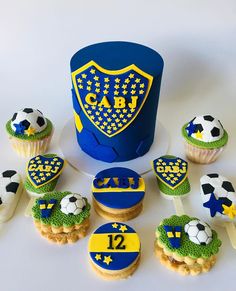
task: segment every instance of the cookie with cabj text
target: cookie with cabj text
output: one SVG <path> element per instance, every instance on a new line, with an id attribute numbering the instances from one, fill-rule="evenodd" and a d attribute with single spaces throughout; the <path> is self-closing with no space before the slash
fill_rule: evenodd
<path id="1" fill-rule="evenodd" d="M 6 170 L 0 174 L 0 222 L 4 222 L 10 219 L 13 215 L 19 200 L 21 194 L 23 189 L 20 175 L 14 170 Z"/>
<path id="2" fill-rule="evenodd" d="M 138 235 L 133 228 L 125 224 L 118 222 L 112 222 L 103 225 L 96 229 L 92 235 L 90 236 L 88 248 L 90 262 L 93 269 L 96 273 L 104 279 L 111 280 L 123 279 L 128 277 L 134 273 L 138 266 L 140 260 L 141 248 L 140 240 Z"/>
<path id="3" fill-rule="evenodd" d="M 42 196 L 46 193 L 53 191 L 55 188 L 59 178 L 64 168 L 65 164 L 65 160 L 55 154 L 47 154 L 43 155 L 39 155 L 30 159 L 27 165 L 26 170 L 26 174 L 27 176 L 25 182 L 25 188 L 30 197 L 38 197 Z"/>
<path id="4" fill-rule="evenodd" d="M 208 224 L 196 218 L 190 217 L 186 215 L 178 216 L 174 215 L 169 218 L 163 219 L 156 229 L 155 252 L 161 263 L 171 270 L 179 273 L 182 275 L 197 275 L 201 273 L 208 272 L 214 265 L 216 261 L 216 256 L 222 243 L 218 238 L 216 231 L 212 230 Z"/>
<path id="5" fill-rule="evenodd" d="M 87 200 L 87 198 L 83 197 L 79 194 L 70 192 L 51 192 L 35 200 L 34 205 L 32 209 L 32 216 L 36 227 L 42 236 L 51 242 L 61 244 L 69 243 L 73 243 L 87 235 L 86 234 L 89 227 L 90 205 Z"/>
<path id="6" fill-rule="evenodd" d="M 45 153 L 49 146 L 53 132 L 53 127 L 51 121 L 44 116 L 42 112 L 37 109 L 25 108 L 13 114 L 12 118 L 7 122 L 6 127 L 6 131 L 13 149 L 17 152 L 17 154 L 23 157 L 31 157 L 36 155 Z"/>
<path id="7" fill-rule="evenodd" d="M 92 187 L 93 203 L 95 210 L 99 215 L 108 220 L 125 221 L 129 220 L 139 215 L 142 210 L 143 204 L 143 200 L 145 193 L 145 183 L 143 178 L 138 174 L 134 171 L 130 169 L 121 167 L 114 167 L 102 171 L 97 174 L 94 179 Z"/>
<path id="8" fill-rule="evenodd" d="M 228 142 L 228 135 L 221 122 L 216 118 L 210 115 L 203 115 L 195 117 L 189 122 L 185 124 L 182 128 L 182 134 L 184 138 L 184 142 L 186 155 L 188 159 L 194 162 L 202 164 L 208 164 L 214 162 L 219 156 Z"/>

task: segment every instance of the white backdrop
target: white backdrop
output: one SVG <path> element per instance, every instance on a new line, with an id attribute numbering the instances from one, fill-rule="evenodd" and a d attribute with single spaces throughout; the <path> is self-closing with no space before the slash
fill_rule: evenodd
<path id="1" fill-rule="evenodd" d="M 188 213 L 206 219 L 204 209 L 200 207 L 199 180 L 200 176 L 208 172 L 218 172 L 229 178 L 236 185 L 235 147 L 236 141 L 235 95 L 236 39 L 236 1 L 225 1 L 186 1 L 129 0 L 69 1 L 0 0 L 0 96 L 1 100 L 0 115 L 0 170 L 16 168 L 24 175 L 25 161 L 17 157 L 9 147 L 4 128 L 6 122 L 15 111 L 23 107 L 36 107 L 52 120 L 56 128 L 51 150 L 59 154 L 58 139 L 65 122 L 72 117 L 71 87 L 69 62 L 72 55 L 80 48 L 91 43 L 109 40 L 125 40 L 139 42 L 154 48 L 163 56 L 165 63 L 158 117 L 168 130 L 171 136 L 170 153 L 183 156 L 183 149 L 180 129 L 183 124 L 197 114 L 210 113 L 221 119 L 230 136 L 229 145 L 219 160 L 212 165 L 204 166 L 190 164 L 191 195 L 184 201 Z M 230 285 L 235 279 L 236 251 L 232 249 L 224 229 L 216 227 L 223 242 L 216 266 L 210 273 L 192 278 L 184 278 L 165 269 L 156 259 L 153 253 L 154 230 L 162 218 L 170 216 L 174 211 L 173 205 L 159 196 L 154 176 L 150 173 L 145 176 L 147 188 L 143 214 L 129 223 L 140 235 L 142 243 L 142 261 L 136 273 L 128 280 L 117 282 L 103 282 L 92 272 L 88 263 L 87 248 L 88 237 L 73 245 L 59 247 L 48 243 L 38 235 L 32 224 L 32 220 L 24 217 L 23 213 L 28 199 L 24 193 L 13 219 L 1 226 L 0 235 L 0 273 L 1 291 L 81 290 L 128 290 L 132 288 L 137 291 L 144 290 L 147 286 L 162 290 L 213 290 L 232 290 Z M 76 191 L 90 198 L 90 189 L 91 179 L 67 166 L 56 189 Z M 90 232 L 104 221 L 92 212 L 91 219 L 92 223 Z"/>

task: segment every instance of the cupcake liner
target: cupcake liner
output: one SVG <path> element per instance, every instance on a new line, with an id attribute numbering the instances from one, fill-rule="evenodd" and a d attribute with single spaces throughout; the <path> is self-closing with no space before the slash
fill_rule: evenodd
<path id="1" fill-rule="evenodd" d="M 31 141 L 29 140 L 22 140 L 9 135 L 9 140 L 12 147 L 19 156 L 27 158 L 30 157 L 45 153 L 49 147 L 52 136 L 52 132 L 50 135 L 40 140 Z"/>
<path id="2" fill-rule="evenodd" d="M 203 164 L 208 164 L 214 162 L 219 156 L 222 152 L 224 148 L 224 146 L 219 148 L 213 149 L 200 148 L 188 143 L 185 140 L 185 151 L 187 158 L 193 162 Z"/>

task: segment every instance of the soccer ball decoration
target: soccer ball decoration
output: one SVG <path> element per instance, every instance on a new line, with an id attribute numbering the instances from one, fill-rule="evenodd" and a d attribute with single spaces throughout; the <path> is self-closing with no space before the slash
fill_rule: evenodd
<path id="1" fill-rule="evenodd" d="M 11 127 L 12 129 L 15 133 L 26 134 L 27 130 L 34 134 L 42 131 L 46 128 L 47 124 L 47 120 L 46 119 L 40 111 L 35 109 L 29 108 L 25 108 L 15 113 L 14 114 L 11 120 Z"/>
<path id="2" fill-rule="evenodd" d="M 236 215 L 236 211 L 235 207 L 236 203 L 236 196 L 234 188 L 231 182 L 226 178 L 216 173 L 211 173 L 213 174 L 208 174 L 201 177 L 200 181 L 201 187 L 201 193 L 203 204 L 203 206 L 209 210 L 211 217 L 220 218 L 224 219 L 229 220 L 233 219 Z"/>
<path id="3" fill-rule="evenodd" d="M 18 188 L 20 184 L 20 176 L 16 171 L 12 170 L 8 170 L 0 174 L 0 206 L 6 204 L 11 203 L 11 202 L 14 198 L 14 197 L 17 192 Z"/>
<path id="4" fill-rule="evenodd" d="M 84 209 L 86 205 L 86 203 L 82 196 L 80 194 L 72 193 L 74 194 L 69 194 L 64 197 L 61 201 L 60 204 L 60 208 L 63 213 L 67 215 L 77 215 L 81 213 Z"/>
<path id="5" fill-rule="evenodd" d="M 208 245 L 212 240 L 212 233 L 211 229 L 207 223 L 206 225 L 206 223 L 196 219 L 197 220 L 192 220 L 184 226 L 185 233 L 186 233 L 190 241 L 191 241 L 196 244 L 201 245 Z"/>
<path id="6" fill-rule="evenodd" d="M 224 129 L 220 121 L 210 115 L 204 115 L 196 117 L 190 121 L 186 128 L 186 131 L 188 135 L 200 141 L 207 142 L 212 142 L 217 141 L 223 137 L 224 133 Z"/>

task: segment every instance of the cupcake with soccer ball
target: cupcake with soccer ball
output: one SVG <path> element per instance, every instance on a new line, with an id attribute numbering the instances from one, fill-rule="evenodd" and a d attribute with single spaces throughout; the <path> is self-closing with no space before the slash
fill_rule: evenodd
<path id="1" fill-rule="evenodd" d="M 174 215 L 163 220 L 156 229 L 155 252 L 161 263 L 171 270 L 177 272 L 182 275 L 196 275 L 207 272 L 213 267 L 216 261 L 216 256 L 219 250 L 221 243 L 216 232 L 206 223 L 196 218 L 190 217 L 186 215 L 178 216 Z"/>
<path id="2" fill-rule="evenodd" d="M 60 244 L 73 243 L 79 239 L 85 236 L 89 227 L 90 205 L 85 197 L 83 197 L 79 194 L 70 192 L 52 192 L 46 194 L 42 197 L 36 199 L 34 205 L 32 209 L 32 216 L 36 227 L 42 236 L 51 242 Z"/>
<path id="3" fill-rule="evenodd" d="M 11 144 L 13 148 L 17 153 L 19 155 L 23 157 L 28 157 L 35 156 L 42 153 L 46 152 L 49 146 L 51 139 L 53 131 L 53 127 L 51 122 L 49 119 L 45 118 L 42 112 L 36 109 L 29 108 L 25 108 L 13 114 L 12 118 L 7 122 L 6 126 L 6 130 Z"/>
<path id="4" fill-rule="evenodd" d="M 219 156 L 223 150 L 228 141 L 228 136 L 227 132 L 219 120 L 210 115 L 203 115 L 195 117 L 189 122 L 185 124 L 182 128 L 182 134 L 184 138 L 185 142 L 185 150 L 187 158 L 192 161 L 197 163 L 204 164 L 208 164 L 214 162 Z"/>

